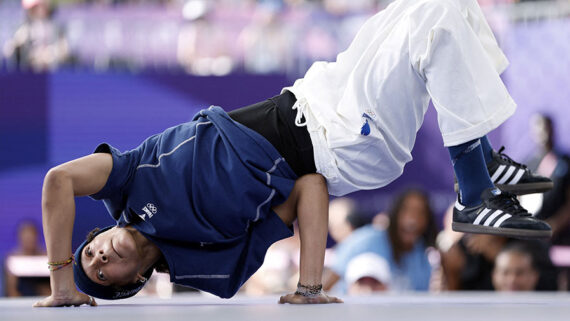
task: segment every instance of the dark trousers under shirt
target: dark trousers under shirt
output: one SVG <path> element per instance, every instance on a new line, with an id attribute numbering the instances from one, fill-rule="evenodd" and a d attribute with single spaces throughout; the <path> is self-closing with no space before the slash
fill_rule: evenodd
<path id="1" fill-rule="evenodd" d="M 290 91 L 285 91 L 284 93 L 264 101 L 229 112 L 228 115 L 235 121 L 257 132 L 270 142 L 285 159 L 292 169 L 299 177 L 303 175 L 316 172 L 312 143 L 306 127 L 299 127 L 295 125 L 296 111 L 291 108 L 296 101 L 295 97 Z"/>

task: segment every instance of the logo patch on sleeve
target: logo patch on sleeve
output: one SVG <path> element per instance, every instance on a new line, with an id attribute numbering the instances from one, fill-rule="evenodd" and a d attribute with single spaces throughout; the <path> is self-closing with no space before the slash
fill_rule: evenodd
<path id="1" fill-rule="evenodd" d="M 157 209 L 155 205 L 151 203 L 149 203 L 141 209 L 147 214 L 139 215 L 140 216 L 142 220 L 146 220 L 146 215 L 148 215 L 148 218 L 152 218 L 154 214 L 158 213 L 157 212 Z"/>

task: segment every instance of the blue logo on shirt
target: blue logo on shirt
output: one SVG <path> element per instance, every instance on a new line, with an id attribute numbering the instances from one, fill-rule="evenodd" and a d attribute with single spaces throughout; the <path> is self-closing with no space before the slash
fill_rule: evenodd
<path id="1" fill-rule="evenodd" d="M 369 118 L 371 120 L 373 119 L 368 115 L 365 113 L 364 112 L 362 116 L 365 122 L 362 126 L 361 129 L 361 135 L 367 136 L 369 135 L 371 130 L 368 122 Z"/>

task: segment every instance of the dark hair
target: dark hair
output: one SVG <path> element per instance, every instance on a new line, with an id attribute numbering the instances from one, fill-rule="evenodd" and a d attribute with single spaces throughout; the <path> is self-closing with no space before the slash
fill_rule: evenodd
<path id="1" fill-rule="evenodd" d="M 348 223 L 352 228 L 354 230 L 371 223 L 371 216 L 366 214 L 366 213 L 357 206 L 354 207 L 356 208 L 351 209 L 347 216 L 346 215 L 346 220 Z"/>
<path id="2" fill-rule="evenodd" d="M 549 114 L 543 113 L 539 113 L 538 116 L 539 117 L 546 123 L 550 130 L 552 130 L 554 125 L 553 119 Z"/>
<path id="3" fill-rule="evenodd" d="M 420 197 L 425 205 L 424 209 L 427 216 L 427 225 L 425 230 L 421 237 L 426 247 L 433 246 L 435 242 L 437 231 L 434 217 L 427 194 L 423 190 L 416 188 L 411 188 L 406 190 L 397 197 L 388 212 L 390 220 L 390 223 L 388 229 L 388 234 L 390 241 L 394 260 L 399 263 L 405 251 L 404 247 L 398 233 L 399 215 L 405 202 L 408 197 L 414 195 Z"/>
<path id="4" fill-rule="evenodd" d="M 86 239 L 87 244 L 91 242 L 95 237 L 101 229 L 97 227 L 96 227 L 87 234 Z"/>
<path id="5" fill-rule="evenodd" d="M 535 240 L 518 240 L 511 240 L 501 249 L 500 253 L 514 252 L 529 255 L 531 259 L 532 268 L 539 273 L 539 279 L 535 288 L 536 291 L 554 291 L 558 290 L 558 276 L 559 270 L 552 262 L 549 255 L 550 249 L 550 245 L 546 242 Z"/>
<path id="6" fill-rule="evenodd" d="M 503 253 L 516 253 L 528 256 L 531 260 L 531 267 L 535 270 L 539 270 L 536 254 L 537 254 L 535 249 L 529 243 L 521 241 L 513 241 L 508 243 L 500 250 L 499 255 Z"/>

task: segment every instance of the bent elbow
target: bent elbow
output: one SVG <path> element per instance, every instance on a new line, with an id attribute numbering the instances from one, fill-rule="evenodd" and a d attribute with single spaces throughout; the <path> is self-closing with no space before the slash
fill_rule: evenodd
<path id="1" fill-rule="evenodd" d="M 44 179 L 42 194 L 42 204 L 45 206 L 53 206 L 57 203 L 66 198 L 70 195 L 73 197 L 73 189 L 71 175 L 65 168 L 59 166 L 53 168 L 49 170 Z"/>
<path id="2" fill-rule="evenodd" d="M 60 166 L 56 166 L 58 167 L 51 168 L 46 175 L 44 179 L 44 188 L 48 187 L 58 189 L 65 185 L 66 183 L 70 182 L 70 176 L 68 172 Z"/>

